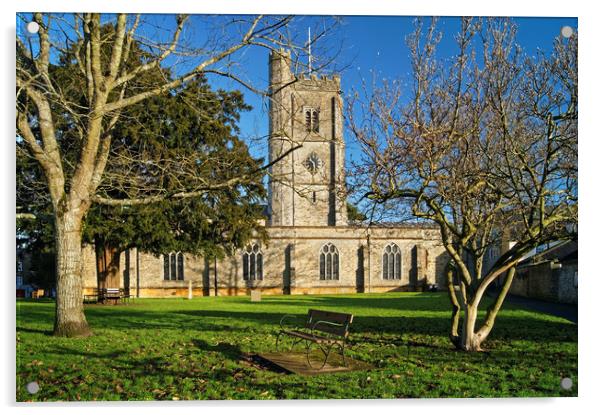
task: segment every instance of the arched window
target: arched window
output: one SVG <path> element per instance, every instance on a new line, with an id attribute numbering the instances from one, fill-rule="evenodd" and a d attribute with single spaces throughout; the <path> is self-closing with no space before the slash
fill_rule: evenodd
<path id="1" fill-rule="evenodd" d="M 319 132 L 319 111 L 316 109 L 309 108 L 305 110 L 305 120 L 306 130 L 309 132 L 315 132 L 315 133 Z"/>
<path id="2" fill-rule="evenodd" d="M 262 253 L 258 244 L 249 244 L 245 249 L 242 256 L 243 264 L 243 280 L 263 280 L 263 268 Z"/>
<path id="3" fill-rule="evenodd" d="M 184 280 L 184 255 L 180 252 L 176 254 L 177 260 L 177 274 L 178 280 Z"/>
<path id="4" fill-rule="evenodd" d="M 306 129 L 308 132 L 311 131 L 311 121 L 312 123 L 311 116 L 311 110 L 309 109 L 308 108 L 305 112 L 305 121 Z"/>
<path id="5" fill-rule="evenodd" d="M 180 252 L 172 252 L 164 255 L 164 280 L 184 280 L 184 254 Z"/>
<path id="6" fill-rule="evenodd" d="M 401 252 L 398 246 L 394 243 L 390 243 L 385 247 L 383 252 L 382 267 L 382 278 L 388 280 L 397 279 L 401 279 Z"/>
<path id="7" fill-rule="evenodd" d="M 320 280 L 339 280 L 339 253 L 337 248 L 331 243 L 327 243 L 321 248 L 320 255 Z"/>

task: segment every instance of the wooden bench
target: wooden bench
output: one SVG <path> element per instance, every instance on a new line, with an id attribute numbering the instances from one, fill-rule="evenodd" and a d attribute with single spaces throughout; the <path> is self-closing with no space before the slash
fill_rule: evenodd
<path id="1" fill-rule="evenodd" d="M 124 289 L 120 288 L 104 288 L 100 290 L 99 297 L 99 302 L 104 303 L 107 301 L 113 301 L 114 304 L 117 304 L 118 301 L 124 302 L 129 301 L 132 295 L 127 294 Z"/>
<path id="2" fill-rule="evenodd" d="M 117 302 L 121 300 L 121 292 L 120 288 L 103 288 L 100 290 L 99 297 L 99 302 L 100 302 L 104 304 L 106 302 L 111 301 L 115 304 L 117 304 Z"/>
<path id="3" fill-rule="evenodd" d="M 120 289 L 121 291 L 121 298 L 122 302 L 129 302 L 131 298 L 135 297 L 134 296 L 130 294 L 128 289 L 127 293 L 125 289 Z"/>
<path id="4" fill-rule="evenodd" d="M 298 316 L 290 315 L 284 315 L 280 321 L 280 330 L 277 337 L 276 344 L 276 349 L 278 350 L 281 336 L 287 336 L 295 338 L 295 340 L 292 347 L 301 342 L 305 342 L 306 356 L 309 366 L 314 369 L 322 369 L 326 364 L 331 351 L 336 347 L 340 350 L 344 365 L 347 365 L 344 354 L 345 346 L 349 331 L 349 327 L 353 320 L 353 314 L 342 313 L 309 309 L 304 327 L 289 328 L 284 325 L 286 320 Z M 312 345 L 317 345 L 324 355 L 323 361 L 317 365 L 313 365 L 310 357 Z"/>
<path id="5" fill-rule="evenodd" d="M 99 293 L 98 289 L 94 289 L 91 294 L 85 294 L 84 297 L 84 303 L 95 303 L 99 302 Z"/>
<path id="6" fill-rule="evenodd" d="M 31 295 L 32 299 L 38 299 L 43 297 L 44 295 L 44 290 L 42 289 L 36 289 L 32 291 Z"/>

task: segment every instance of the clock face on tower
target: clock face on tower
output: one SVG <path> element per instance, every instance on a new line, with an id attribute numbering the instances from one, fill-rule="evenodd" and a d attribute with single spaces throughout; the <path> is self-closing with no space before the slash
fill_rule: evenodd
<path id="1" fill-rule="evenodd" d="M 312 152 L 307 158 L 304 163 L 305 167 L 307 168 L 312 175 L 316 174 L 323 164 L 323 162 L 315 152 Z"/>

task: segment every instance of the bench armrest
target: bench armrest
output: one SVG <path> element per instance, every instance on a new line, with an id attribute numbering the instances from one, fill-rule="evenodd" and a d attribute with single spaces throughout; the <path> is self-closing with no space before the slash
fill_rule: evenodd
<path id="1" fill-rule="evenodd" d="M 345 327 L 345 324 L 339 323 L 335 323 L 333 322 L 320 320 L 313 324 L 312 323 L 311 329 L 311 333 L 315 338 L 314 330 L 320 325 L 324 325 L 338 327 Z M 332 335 L 329 337 L 333 337 L 337 335 Z M 339 337 L 345 337 L 343 336 L 336 336 Z"/>
<path id="2" fill-rule="evenodd" d="M 295 315 L 287 314 L 283 316 L 280 321 L 280 327 L 281 329 L 285 329 L 284 324 L 285 320 L 288 319 L 297 319 L 297 316 Z"/>

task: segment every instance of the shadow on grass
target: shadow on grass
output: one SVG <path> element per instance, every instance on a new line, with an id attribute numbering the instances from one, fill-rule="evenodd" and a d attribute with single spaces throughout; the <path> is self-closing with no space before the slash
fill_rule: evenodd
<path id="1" fill-rule="evenodd" d="M 42 334 L 45 335 L 49 336 L 53 334 L 53 331 L 51 330 L 38 329 L 20 326 L 17 326 L 16 329 L 17 332 L 32 333 Z"/>
<path id="2" fill-rule="evenodd" d="M 383 397 L 384 386 L 396 396 L 465 396 L 466 390 L 474 396 L 483 396 L 482 384 L 490 385 L 492 395 L 522 395 L 525 390 L 556 397 L 556 377 L 577 377 L 577 326 L 564 320 L 505 306 L 485 347 L 490 350 L 483 353 L 467 353 L 455 350 L 447 338 L 450 316 L 448 300 L 442 295 L 421 294 L 402 296 L 371 295 L 352 297 L 265 297 L 260 303 L 250 303 L 248 297 L 187 300 L 143 300 L 135 307 L 86 307 L 86 316 L 96 336 L 84 339 L 40 339 L 41 334 L 50 335 L 54 318 L 54 306 L 47 303 L 18 303 L 17 331 L 23 333 L 19 376 L 24 386 L 32 377 L 56 386 L 39 399 L 65 399 L 57 391 L 67 390 L 72 397 L 86 389 L 86 398 L 121 399 L 168 399 L 174 395 L 205 399 L 255 399 L 267 391 L 275 398 Z M 285 377 L 252 354 L 275 351 L 275 337 L 282 314 L 291 313 L 303 323 L 308 307 L 353 313 L 355 318 L 351 328 L 348 357 L 376 366 L 373 387 L 367 382 L 365 373 L 326 374 L 323 379 L 311 380 L 294 375 Z M 441 393 L 422 387 L 431 383 L 442 386 Z M 24 391 L 20 399 L 30 399 Z M 34 363 L 34 359 L 45 363 L 39 366 Z"/>
<path id="3" fill-rule="evenodd" d="M 239 346 L 224 342 L 219 342 L 213 345 L 203 340 L 199 339 L 194 339 L 192 342 L 200 351 L 205 352 L 217 352 L 222 354 L 226 358 L 233 360 L 237 360 L 241 358 L 244 354 Z"/>
<path id="4" fill-rule="evenodd" d="M 86 314 L 92 329 L 203 331 L 244 333 L 249 331 L 274 332 L 278 329 L 281 317 L 286 313 L 296 315 L 297 324 L 302 325 L 308 308 L 319 308 L 353 313 L 355 317 L 350 331 L 352 340 L 357 339 L 373 340 L 381 337 L 400 336 L 407 339 L 413 336 L 431 336 L 446 337 L 448 333 L 450 312 L 448 302 L 439 294 L 421 294 L 401 297 L 339 297 L 335 296 L 313 297 L 279 297 L 267 298 L 260 303 L 250 303 L 246 297 L 234 298 L 225 298 L 220 307 L 242 304 L 249 305 L 246 310 L 197 309 L 196 305 L 207 307 L 208 303 L 170 303 L 167 308 L 149 310 L 149 304 L 142 303 L 140 307 L 96 307 L 86 308 Z M 491 339 L 549 342 L 577 341 L 576 324 L 558 319 L 547 319 L 531 313 L 523 312 L 505 314 L 503 309 L 496 322 Z M 48 308 L 32 307 L 23 310 L 18 319 L 20 330 L 48 334 L 46 327 L 53 322 L 53 310 Z M 392 310 L 402 315 L 392 316 L 386 311 L 380 316 L 373 315 L 380 310 Z M 40 322 L 48 323 L 42 328 Z M 275 311 L 277 306 L 284 311 Z M 296 309 L 289 310 L 294 305 Z"/>
<path id="5" fill-rule="evenodd" d="M 212 363 L 199 363 L 195 366 L 188 363 L 180 364 L 174 364 L 173 356 L 167 355 L 139 356 L 133 357 L 132 353 L 123 349 L 119 349 L 104 353 L 94 352 L 59 345 L 55 345 L 48 353 L 61 356 L 69 356 L 84 357 L 93 361 L 102 361 L 105 369 L 114 370 L 122 373 L 124 378 L 153 377 L 163 379 L 170 376 L 178 379 L 193 376 L 199 376 L 216 381 L 235 381 L 237 373 L 244 369 L 244 367 L 270 371 L 276 374 L 288 373 L 276 365 L 253 354 L 243 352 L 239 346 L 225 342 L 220 342 L 216 344 L 212 344 L 200 339 L 194 339 L 192 342 L 198 353 L 202 356 L 211 353 L 221 356 L 210 361 Z M 245 363 L 236 367 L 230 367 L 222 365 L 226 361 Z"/>
<path id="6" fill-rule="evenodd" d="M 261 307 L 277 308 L 294 306 L 296 307 L 319 308 L 330 309 L 343 312 L 352 312 L 353 309 L 390 310 L 401 311 L 405 310 L 410 311 L 450 311 L 450 306 L 448 301 L 441 301 L 441 294 L 433 294 L 419 293 L 419 294 L 400 297 L 389 297 L 365 295 L 354 297 L 345 297 L 334 295 L 317 297 L 313 296 L 307 297 L 301 295 L 292 297 L 288 296 L 270 297 L 267 296 L 262 298 Z M 237 303 L 248 303 L 247 297 L 238 297 L 232 300 Z"/>
<path id="7" fill-rule="evenodd" d="M 200 339 L 194 339 L 192 343 L 196 346 L 201 353 L 208 352 L 220 353 L 225 358 L 234 361 L 245 361 L 248 365 L 260 370 L 268 370 L 277 373 L 289 373 L 268 360 L 262 358 L 258 355 L 242 351 L 239 346 L 224 342 L 220 342 L 214 345 Z"/>

